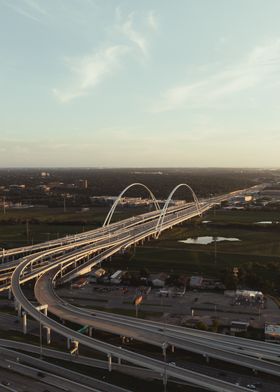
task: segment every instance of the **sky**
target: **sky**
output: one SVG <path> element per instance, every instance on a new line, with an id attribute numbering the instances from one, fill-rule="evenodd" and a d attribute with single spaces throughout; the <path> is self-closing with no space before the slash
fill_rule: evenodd
<path id="1" fill-rule="evenodd" d="M 280 135 L 280 0 L 119 0 L 0 0 L 0 167 L 272 167 L 279 167 Z"/>

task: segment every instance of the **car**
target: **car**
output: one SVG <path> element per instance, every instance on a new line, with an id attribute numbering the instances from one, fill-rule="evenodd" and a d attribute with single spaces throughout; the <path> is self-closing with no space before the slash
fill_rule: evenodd
<path id="1" fill-rule="evenodd" d="M 253 390 L 256 390 L 256 386 L 253 384 L 248 384 L 247 383 L 246 388 Z"/>
<path id="2" fill-rule="evenodd" d="M 169 365 L 174 366 L 176 366 L 176 363 L 174 362 L 169 362 Z"/>

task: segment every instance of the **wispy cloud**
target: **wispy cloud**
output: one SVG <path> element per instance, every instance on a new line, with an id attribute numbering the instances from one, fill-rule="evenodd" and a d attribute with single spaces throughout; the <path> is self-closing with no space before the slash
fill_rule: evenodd
<path id="1" fill-rule="evenodd" d="M 147 19 L 147 23 L 150 28 L 154 31 L 157 31 L 158 29 L 158 20 L 156 16 L 154 11 L 150 11 L 148 14 Z"/>
<path id="2" fill-rule="evenodd" d="M 41 3 L 37 1 L 33 0 L 23 0 L 23 3 L 25 3 L 25 5 L 35 12 L 45 15 L 47 14 L 46 10 L 43 8 Z"/>
<path id="3" fill-rule="evenodd" d="M 82 96 L 86 95 L 98 84 L 111 75 L 116 74 L 121 68 L 123 64 L 123 60 L 129 55 L 135 54 L 137 52 L 140 59 L 146 58 L 148 51 L 148 42 L 147 35 L 157 28 L 156 18 L 152 11 L 147 13 L 145 18 L 142 18 L 145 25 L 145 20 L 149 22 L 149 32 L 146 25 L 146 32 L 142 33 L 135 28 L 136 13 L 134 12 L 124 16 L 119 6 L 115 11 L 114 39 L 115 43 L 110 45 L 104 46 L 104 48 L 96 52 L 76 58 L 67 59 L 65 63 L 70 73 L 71 79 L 68 86 L 64 88 L 53 88 L 52 93 L 60 102 L 65 103 Z M 124 43 L 124 36 L 128 39 Z M 25 0 L 29 2 L 34 0 Z"/>
<path id="4" fill-rule="evenodd" d="M 113 46 L 110 46 L 95 53 L 80 58 L 68 59 L 66 60 L 66 64 L 71 72 L 74 76 L 74 80 L 72 80 L 70 88 L 63 90 L 55 88 L 53 92 L 59 101 L 63 102 L 67 102 L 75 98 L 88 94 L 91 89 L 99 83 L 104 80 L 104 78 L 118 71 L 121 65 L 121 58 L 128 52 L 129 48 L 123 45 L 117 45 Z"/>
<path id="5" fill-rule="evenodd" d="M 47 13 L 40 3 L 34 0 L 24 0 L 20 1 L 16 1 L 13 3 L 9 1 L 5 1 L 4 4 L 11 9 L 20 15 L 37 22 L 41 22 L 41 18 L 43 15 L 47 15 Z"/>
<path id="6" fill-rule="evenodd" d="M 117 16 L 118 23 L 117 28 L 123 35 L 127 37 L 129 41 L 130 41 L 139 48 L 141 52 L 146 56 L 148 51 L 148 44 L 147 39 L 144 34 L 139 31 L 136 30 L 134 25 L 135 19 L 135 13 L 131 12 L 127 17 L 123 18 L 120 8 L 118 8 L 116 12 Z"/>
<path id="7" fill-rule="evenodd" d="M 269 80 L 275 73 L 280 71 L 280 38 L 275 41 L 265 46 L 259 46 L 252 50 L 243 61 L 239 62 L 227 67 L 221 71 L 212 74 L 205 78 L 194 83 L 183 83 L 170 88 L 165 91 L 159 101 L 153 105 L 152 112 L 161 112 L 175 110 L 181 107 L 199 107 L 217 103 L 236 93 L 255 87 L 264 82 Z"/>

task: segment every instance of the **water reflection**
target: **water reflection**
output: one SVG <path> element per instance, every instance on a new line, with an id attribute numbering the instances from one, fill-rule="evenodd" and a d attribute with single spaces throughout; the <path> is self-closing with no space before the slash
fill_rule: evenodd
<path id="1" fill-rule="evenodd" d="M 188 244 L 201 244 L 206 245 L 215 242 L 228 241 L 232 241 L 232 242 L 236 241 L 240 241 L 240 239 L 236 238 L 227 237 L 223 237 L 205 236 L 201 236 L 203 237 L 189 238 L 185 240 L 180 240 L 179 242 L 185 243 Z"/>

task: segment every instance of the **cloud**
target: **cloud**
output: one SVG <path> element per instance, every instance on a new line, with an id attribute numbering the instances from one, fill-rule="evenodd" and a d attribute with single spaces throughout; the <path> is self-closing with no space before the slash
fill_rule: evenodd
<path id="1" fill-rule="evenodd" d="M 43 7 L 37 2 L 34 0 L 23 0 L 20 2 L 16 2 L 12 4 L 11 2 L 4 2 L 5 5 L 17 13 L 27 18 L 37 22 L 41 22 L 41 18 L 40 17 L 47 14 Z"/>
<path id="2" fill-rule="evenodd" d="M 266 81 L 267 82 L 275 73 L 280 71 L 280 39 L 277 40 L 265 46 L 259 46 L 254 49 L 240 62 L 227 67 L 222 71 L 211 74 L 207 77 L 194 83 L 184 83 L 170 88 L 165 91 L 159 101 L 153 105 L 152 112 L 161 112 L 175 110 L 181 107 L 199 107 L 217 103 L 239 92 L 253 88 Z"/>
<path id="3" fill-rule="evenodd" d="M 89 93 L 89 91 L 108 76 L 113 74 L 118 71 L 121 65 L 121 59 L 129 50 L 129 48 L 123 45 L 116 45 L 112 46 L 109 46 L 93 54 L 73 59 L 68 59 L 66 63 L 70 71 L 74 75 L 74 79 L 71 84 L 71 88 L 63 89 L 54 88 L 53 92 L 57 99 L 62 102 L 68 102 L 75 98 L 80 97 Z"/>
<path id="4" fill-rule="evenodd" d="M 150 11 L 148 14 L 147 18 L 147 22 L 148 26 L 152 29 L 150 30 L 157 31 L 158 29 L 158 21 L 156 16 L 154 12 L 155 11 Z"/>
<path id="5" fill-rule="evenodd" d="M 115 24 L 113 28 L 114 36 L 113 40 L 114 44 L 108 45 L 97 52 L 77 58 L 68 59 L 65 63 L 72 76 L 72 79 L 67 87 L 63 88 L 53 88 L 52 93 L 62 103 L 68 102 L 76 98 L 87 95 L 95 86 L 104 80 L 109 76 L 114 74 L 121 68 L 123 60 L 127 54 L 134 55 L 136 52 L 141 59 L 146 58 L 148 54 L 148 40 L 146 35 L 135 28 L 136 15 L 134 11 L 128 15 L 124 16 L 120 8 L 118 6 L 115 11 Z M 150 29 L 154 31 L 157 27 L 156 18 L 151 10 L 142 21 L 148 21 Z M 128 39 L 124 43 L 123 35 Z M 144 23 L 146 30 L 148 25 Z M 30 2 L 35 0 L 24 0 Z"/>
<path id="6" fill-rule="evenodd" d="M 23 0 L 23 1 L 26 5 L 28 7 L 35 12 L 45 15 L 47 14 L 45 10 L 37 1 L 33 0 Z"/>
<path id="7" fill-rule="evenodd" d="M 146 39 L 144 35 L 135 29 L 134 24 L 135 13 L 133 12 L 127 16 L 126 20 L 121 23 L 118 27 L 122 34 L 126 36 L 132 43 L 136 45 L 145 56 L 147 55 L 148 47 L 147 39 Z M 119 20 L 121 17 L 121 13 L 119 8 L 118 10 L 118 16 Z"/>

